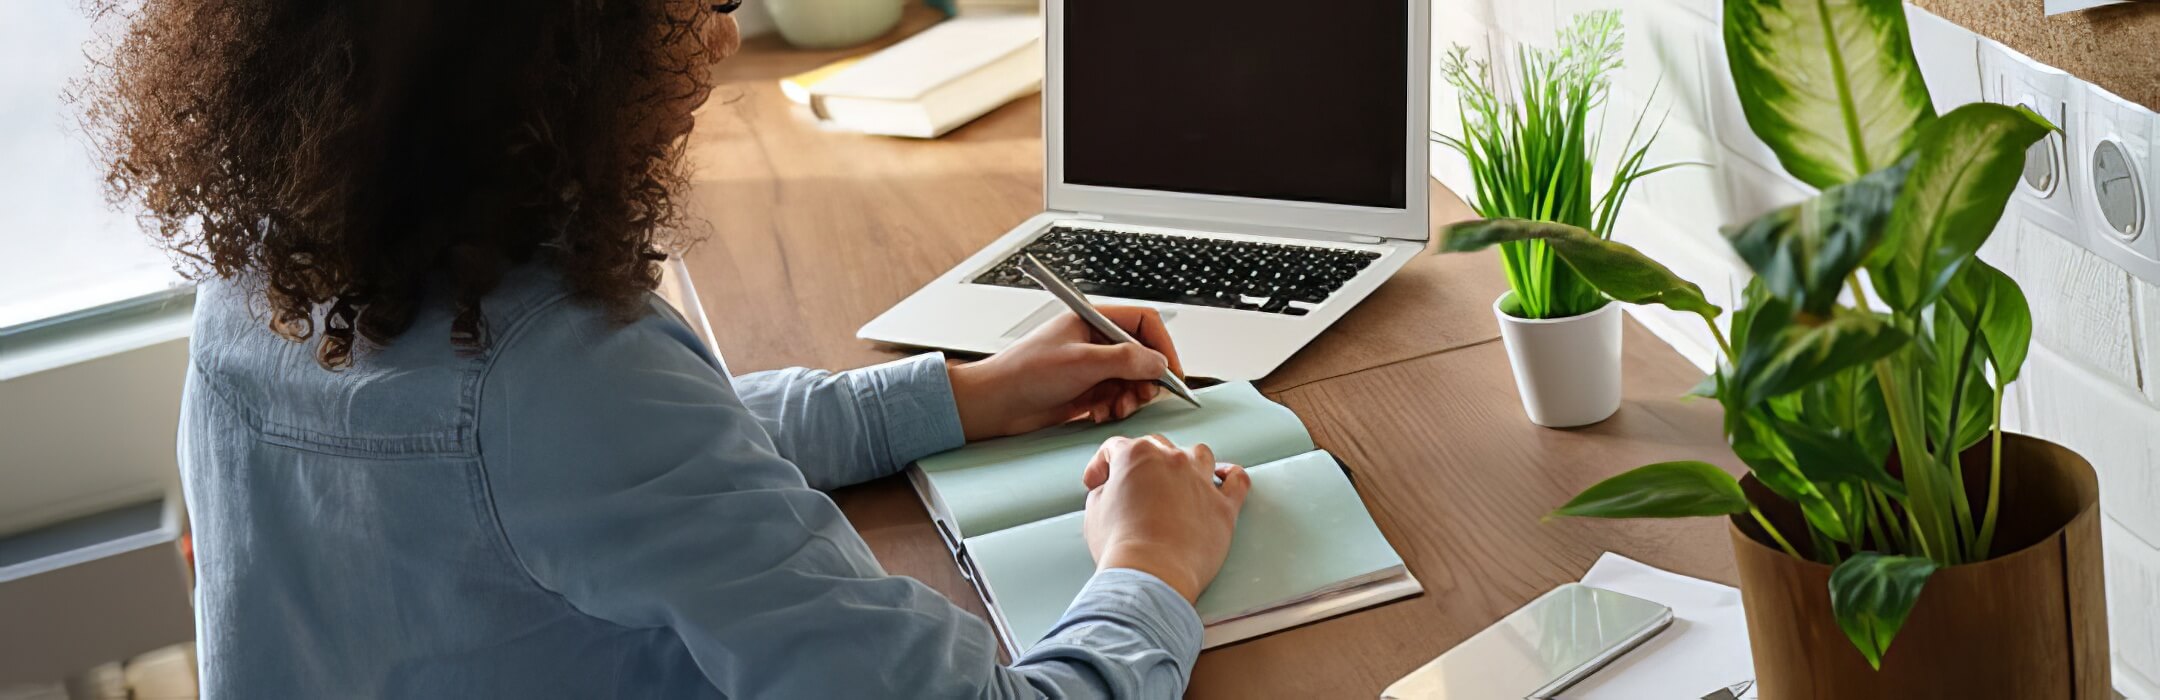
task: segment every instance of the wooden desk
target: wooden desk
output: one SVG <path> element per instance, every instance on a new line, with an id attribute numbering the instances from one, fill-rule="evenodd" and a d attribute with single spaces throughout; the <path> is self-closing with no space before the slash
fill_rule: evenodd
<path id="1" fill-rule="evenodd" d="M 1536 428 L 1522 415 L 1489 306 L 1505 285 L 1493 255 L 1420 258 L 1264 382 L 1262 391 L 1296 411 L 1321 444 L 1349 464 L 1370 510 L 1427 590 L 1423 596 L 1207 652 L 1199 663 L 1190 693 L 1197 697 L 1374 697 L 1382 687 L 1557 584 L 1578 579 L 1601 551 L 1615 551 L 1671 570 L 1730 583 L 1737 580 L 1722 525 L 1715 521 L 1541 521 L 1539 517 L 1586 485 L 1641 463 L 1691 458 L 1739 468 L 1722 443 L 1715 403 L 1676 401 L 1701 375 L 1647 331 L 1628 323 L 1624 407 L 1615 419 L 1569 432 Z M 1029 97 L 936 141 L 908 141 L 820 131 L 778 92 L 774 81 L 842 55 L 792 51 L 763 38 L 720 68 L 723 84 L 702 112 L 693 144 L 695 206 L 713 225 L 706 242 L 689 255 L 689 266 L 731 369 L 740 372 L 794 365 L 850 368 L 898 357 L 901 351 L 854 339 L 857 327 L 1041 208 L 1040 102 Z M 922 580 L 979 615 L 980 601 L 953 565 L 905 480 L 893 477 L 833 495 L 889 571 Z M 1470 215 L 1459 199 L 1435 187 L 1434 220 L 1440 224 Z M 912 10 L 903 33 L 928 24 L 927 14 Z"/>

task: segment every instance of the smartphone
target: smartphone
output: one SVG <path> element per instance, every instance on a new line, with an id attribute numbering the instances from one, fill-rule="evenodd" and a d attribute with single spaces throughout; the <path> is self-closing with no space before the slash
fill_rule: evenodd
<path id="1" fill-rule="evenodd" d="M 1570 582 L 1544 594 L 1390 686 L 1382 695 L 1384 700 L 1491 700 L 1498 698 L 1549 700 L 1670 626 L 1673 618 L 1669 607 L 1636 597 Z"/>

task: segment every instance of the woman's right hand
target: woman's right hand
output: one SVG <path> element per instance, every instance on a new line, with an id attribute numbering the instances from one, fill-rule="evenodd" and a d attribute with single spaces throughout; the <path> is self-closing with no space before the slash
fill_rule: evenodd
<path id="1" fill-rule="evenodd" d="M 1156 576 L 1193 602 L 1215 577 L 1227 554 L 1238 513 L 1252 484 L 1243 467 L 1216 463 L 1211 449 L 1203 444 L 1181 449 L 1158 434 L 1139 439 L 1113 437 L 1102 445 L 1082 475 L 1089 492 L 1084 518 L 1084 534 L 1099 568 L 1130 568 Z"/>

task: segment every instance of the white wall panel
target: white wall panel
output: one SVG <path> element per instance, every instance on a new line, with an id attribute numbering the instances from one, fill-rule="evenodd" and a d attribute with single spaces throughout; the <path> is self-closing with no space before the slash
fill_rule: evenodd
<path id="1" fill-rule="evenodd" d="M 2153 624 L 2154 609 L 2160 606 L 2160 550 L 2151 542 L 2138 537 L 2110 519 L 2103 519 L 2102 539 L 2107 552 L 2104 562 L 2107 600 L 2109 612 L 2111 652 L 2115 658 L 2114 671 L 2116 689 L 2132 700 L 2153 700 L 2160 695 L 2160 638 L 2160 624 Z"/>
<path id="2" fill-rule="evenodd" d="M 2103 510 L 2148 541 L 2160 542 L 2160 501 L 2160 421 L 2160 413 L 2140 393 L 2082 370 L 2050 347 L 2035 347 L 2019 382 L 2026 387 L 2029 412 L 2024 415 L 2021 431 L 2059 443 L 2081 454 L 2094 465 L 2101 478 Z"/>
<path id="3" fill-rule="evenodd" d="M 1554 34 L 1561 25 L 1562 19 L 1554 0 L 1495 0 L 1492 5 L 1496 29 L 1515 41 L 1532 46 L 1549 47 L 1553 45 Z"/>
<path id="4" fill-rule="evenodd" d="M 1665 0 L 1665 4 L 1681 7 L 1714 24 L 1722 21 L 1722 7 L 1719 0 Z"/>
<path id="5" fill-rule="evenodd" d="M 1722 240 L 1704 241 L 1705 234 L 1715 238 L 1715 231 L 1676 225 L 1665 217 L 1665 211 L 1694 212 L 1694 208 L 1667 209 L 1659 207 L 1636 206 L 1623 212 L 1616 239 L 1635 247 L 1701 288 L 1706 300 L 1730 310 L 1746 282 L 1745 266 Z M 1673 311 L 1657 306 L 1629 306 L 1628 311 L 1700 369 L 1707 372 L 1716 366 L 1719 348 L 1698 315 Z"/>
<path id="6" fill-rule="evenodd" d="M 1729 215 L 1724 221 L 1729 224 L 1745 222 L 1776 209 L 1806 200 L 1815 193 L 1813 189 L 1788 175 L 1774 164 L 1766 167 L 1729 148 L 1724 148 L 1717 164 L 1725 190 L 1722 195 Z"/>
<path id="7" fill-rule="evenodd" d="M 1946 113 L 1958 106 L 1981 100 L 1980 73 L 1975 69 L 1974 58 L 1980 39 L 1971 32 L 1910 3 L 1905 5 L 1912 46 L 1938 113 Z"/>
<path id="8" fill-rule="evenodd" d="M 2132 283 L 2136 296 L 2135 303 L 2138 314 L 2136 324 L 2139 335 L 2136 344 L 2140 351 L 2140 368 L 2143 390 L 2150 401 L 2156 406 L 2160 406 L 2160 286 L 2134 279 Z M 2149 467 L 2160 471 L 2160 464 L 2153 464 Z"/>
<path id="9" fill-rule="evenodd" d="M 1723 250 L 1726 246 L 1719 232 L 1721 226 L 1741 219 L 1725 194 L 1729 188 L 1720 164 L 1724 158 L 1723 149 L 1704 133 L 1684 125 L 1668 124 L 1651 148 L 1647 161 L 1658 164 L 1685 163 L 1691 164 L 1664 171 L 1639 181 L 1631 191 L 1628 207 L 1664 213 L 1669 220 L 1660 223 L 1669 230 L 1668 235 L 1690 238 L 1706 247 Z"/>
<path id="10" fill-rule="evenodd" d="M 1708 60 L 1704 68 L 1712 124 L 1711 135 L 1727 149 L 1761 168 L 1783 174 L 1783 169 L 1771 149 L 1752 133 L 1740 104 L 1725 55 L 1721 33 L 1711 32 L 1702 37 L 1699 50 Z"/>
<path id="11" fill-rule="evenodd" d="M 2035 341 L 2070 357 L 2117 384 L 2134 391 L 2140 385 L 2134 344 L 2129 277 L 2123 270 L 2094 254 L 2045 230 L 2028 226 L 2020 228 L 2019 260 L 2012 273 L 2027 294 L 2033 311 Z"/>
<path id="12" fill-rule="evenodd" d="M 2005 271 L 2014 273 L 2018 258 L 2018 244 L 2021 238 L 2016 232 L 2024 225 L 2023 220 L 2028 205 L 2013 200 L 2006 206 L 2006 210 L 1995 231 L 1978 251 L 1978 257 L 1985 262 Z"/>

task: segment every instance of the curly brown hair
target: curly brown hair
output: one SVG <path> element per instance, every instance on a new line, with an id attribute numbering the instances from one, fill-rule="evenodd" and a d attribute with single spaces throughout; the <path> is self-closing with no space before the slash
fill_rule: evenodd
<path id="1" fill-rule="evenodd" d="M 658 281 L 661 250 L 687 243 L 682 205 L 689 112 L 710 90 L 707 67 L 724 53 L 708 35 L 715 17 L 700 4 L 670 0 L 554 0 L 532 3 L 430 2 L 423 0 L 155 0 L 132 8 L 95 0 L 88 7 L 104 30 L 89 73 L 71 90 L 92 143 L 107 166 L 106 191 L 116 206 L 137 210 L 143 227 L 195 277 L 243 278 L 262 287 L 272 331 L 299 343 L 318 337 L 317 360 L 330 369 L 350 365 L 357 337 L 381 346 L 405 331 L 430 292 L 443 294 L 457 307 L 451 340 L 463 353 L 488 344 L 480 302 L 509 268 L 537 258 L 558 269 L 572 294 L 628 319 Z"/>

